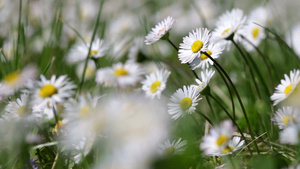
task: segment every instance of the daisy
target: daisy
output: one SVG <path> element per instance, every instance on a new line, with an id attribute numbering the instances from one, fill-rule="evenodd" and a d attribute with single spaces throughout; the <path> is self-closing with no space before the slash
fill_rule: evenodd
<path id="1" fill-rule="evenodd" d="M 223 156 L 221 155 L 233 154 L 231 153 L 237 150 L 241 149 L 245 142 L 244 140 L 241 140 L 241 137 L 236 137 L 236 136 L 232 138 L 228 143 L 228 145 L 221 149 L 220 155 Z"/>
<path id="2" fill-rule="evenodd" d="M 172 27 L 175 22 L 175 19 L 173 17 L 169 16 L 167 18 L 162 21 L 158 23 L 146 37 L 145 42 L 146 45 L 150 45 L 162 38 L 162 37 L 168 33 L 168 32 Z"/>
<path id="3" fill-rule="evenodd" d="M 174 139 L 172 143 L 171 144 L 170 140 L 166 140 L 164 143 L 159 146 L 159 154 L 164 155 L 181 154 L 185 151 L 187 142 L 188 141 L 184 140 L 182 141 L 180 137 L 177 141 L 175 140 Z"/>
<path id="4" fill-rule="evenodd" d="M 199 79 L 195 79 L 195 80 L 197 84 L 198 85 L 193 85 L 191 86 L 195 87 L 201 91 L 207 86 L 210 80 L 213 76 L 215 72 L 213 69 L 206 69 L 203 71 L 201 71 L 201 80 Z"/>
<path id="5" fill-rule="evenodd" d="M 30 109 L 27 104 L 29 103 L 29 96 L 26 94 L 22 94 L 20 98 L 19 98 L 15 101 L 10 101 L 5 108 L 5 111 L 8 113 L 3 114 L 3 116 L 2 117 L 7 120 L 18 120 L 24 117 L 26 117 L 26 119 L 29 119 L 34 120 L 42 116 L 38 113 L 32 113 L 31 107 Z"/>
<path id="6" fill-rule="evenodd" d="M 175 120 L 178 119 L 179 117 L 183 117 L 186 114 L 191 114 L 196 111 L 196 107 L 198 104 L 197 102 L 203 98 L 200 98 L 199 90 L 191 86 L 185 87 L 187 86 L 183 86 L 183 91 L 182 89 L 178 89 L 171 97 L 171 101 L 172 102 L 168 103 L 168 113 L 173 117 L 171 118 Z"/>
<path id="7" fill-rule="evenodd" d="M 295 125 L 294 123 L 293 125 L 291 125 L 282 130 L 279 134 L 279 139 L 280 143 L 284 144 L 297 145 L 299 142 L 300 131 L 300 127 L 299 124 Z"/>
<path id="8" fill-rule="evenodd" d="M 196 58 L 200 58 L 201 54 L 201 52 L 206 52 L 207 50 L 209 40 L 211 35 L 209 30 L 206 28 L 198 28 L 189 33 L 189 36 L 185 36 L 183 39 L 183 43 L 180 43 L 179 47 L 178 56 L 181 63 L 192 63 Z"/>
<path id="9" fill-rule="evenodd" d="M 59 103 L 63 103 L 63 102 L 74 94 L 74 92 L 75 91 L 71 90 L 77 87 L 71 82 L 69 80 L 66 75 L 63 75 L 57 78 L 54 74 L 49 81 L 42 74 L 41 76 L 41 81 L 34 83 L 28 85 L 29 91 L 32 95 L 32 99 L 31 104 L 34 112 L 35 111 L 40 111 L 44 114 L 49 118 L 53 118 L 53 109 L 56 109 L 56 104 Z"/>
<path id="10" fill-rule="evenodd" d="M 137 63 L 131 62 L 127 62 L 124 64 L 120 62 L 115 64 L 112 67 L 108 67 L 99 69 L 96 73 L 96 79 L 95 79 L 98 84 L 103 84 L 106 86 L 117 86 L 121 87 L 132 86 L 136 84 L 137 82 L 141 80 L 141 76 L 144 72 L 142 68 Z"/>
<path id="11" fill-rule="evenodd" d="M 68 63 L 74 63 L 79 62 L 85 60 L 89 51 L 90 44 L 88 44 L 80 43 L 82 44 L 78 44 L 73 47 L 68 54 L 66 59 Z M 89 54 L 89 57 L 92 58 L 97 59 L 104 56 L 107 53 L 109 48 L 105 41 L 100 39 L 101 38 L 96 38 L 92 43 L 91 50 Z"/>
<path id="12" fill-rule="evenodd" d="M 300 70 L 291 70 L 290 72 L 290 76 L 286 75 L 286 74 L 284 75 L 285 79 L 284 80 L 282 79 L 280 84 L 275 88 L 275 90 L 274 94 L 270 97 L 273 102 L 274 100 L 274 106 L 278 104 L 280 102 L 286 99 L 293 91 L 297 86 L 300 80 Z"/>
<path id="13" fill-rule="evenodd" d="M 190 65 L 193 70 L 197 68 L 206 69 L 204 68 L 209 68 L 209 65 L 213 65 L 215 63 L 210 59 L 203 53 L 200 56 L 193 60 Z M 223 43 L 219 43 L 221 42 L 215 44 L 211 42 L 208 46 L 207 50 L 205 52 L 210 55 L 213 59 L 217 59 L 220 55 L 224 49 L 225 47 Z"/>
<path id="14" fill-rule="evenodd" d="M 22 72 L 18 70 L 10 73 L 5 76 L 4 77 L 0 83 L 0 101 L 2 97 L 5 97 L 14 94 L 16 91 L 25 86 L 28 81 L 34 79 L 36 75 L 37 71 L 36 67 L 31 65 L 32 66 L 28 66 L 23 69 Z"/>
<path id="15" fill-rule="evenodd" d="M 239 34 L 240 29 L 243 27 L 247 17 L 245 16 L 244 15 L 242 10 L 240 9 L 232 9 L 231 11 L 227 11 L 222 15 L 221 15 L 216 23 L 216 29 L 213 31 L 212 36 L 212 41 L 218 42 L 219 41 L 223 41 L 221 42 L 227 43 L 228 48 L 226 49 L 229 49 L 231 42 L 227 41 L 230 40 L 232 37 L 235 41 L 239 39 L 238 38 L 237 34 Z"/>
<path id="16" fill-rule="evenodd" d="M 205 136 L 202 138 L 202 142 L 200 145 L 200 149 L 203 150 L 205 155 L 210 156 L 217 156 L 221 155 L 222 152 L 232 152 L 229 150 L 233 150 L 233 146 L 232 148 L 228 147 L 232 136 L 236 129 L 233 126 L 231 121 L 230 120 L 226 120 L 221 123 L 220 126 L 217 126 L 211 129 L 209 134 Z M 233 145 L 233 144 L 234 143 L 230 144 Z M 227 149 L 227 150 L 225 149 L 226 147 Z"/>
<path id="17" fill-rule="evenodd" d="M 300 50 L 299 45 L 300 47 L 300 42 L 299 38 L 296 38 L 300 36 L 300 23 L 298 23 L 298 24 L 292 27 L 291 34 L 292 35 L 288 36 L 289 40 L 287 40 L 291 42 L 291 45 L 293 49 L 298 56 L 299 58 L 300 56 Z"/>
<path id="18" fill-rule="evenodd" d="M 154 98 L 156 95 L 159 99 L 161 94 L 161 93 L 166 87 L 166 83 L 169 76 L 171 72 L 167 70 L 163 69 L 159 69 L 161 70 L 158 70 L 154 73 L 149 74 L 151 75 L 147 75 L 145 80 L 141 82 L 143 84 L 142 89 L 142 90 L 146 92 L 146 96 L 149 97 Z"/>
<path id="19" fill-rule="evenodd" d="M 96 65 L 94 61 L 90 60 L 88 60 L 87 66 L 85 72 L 85 80 L 91 79 L 95 74 L 96 70 Z M 78 64 L 76 68 L 76 73 L 79 79 L 83 78 L 82 77 L 82 75 L 85 64 L 83 61 L 82 63 Z"/>
<path id="20" fill-rule="evenodd" d="M 260 44 L 261 40 L 265 38 L 266 36 L 264 32 L 264 28 L 261 26 L 265 26 L 267 23 L 268 17 L 268 13 L 266 9 L 262 7 L 260 7 L 255 9 L 250 13 L 250 14 L 245 27 L 244 28 L 242 32 L 243 36 L 253 44 L 256 46 L 257 46 Z M 254 47 L 247 41 L 246 40 L 242 40 L 242 42 L 244 46 L 247 51 L 253 51 L 254 49 Z"/>
<path id="21" fill-rule="evenodd" d="M 278 125 L 279 129 L 283 129 L 293 124 L 297 124 L 299 120 L 299 117 L 300 113 L 298 109 L 293 109 L 293 107 L 283 107 L 282 109 L 278 109 L 276 112 L 276 113 L 272 119 L 270 120 L 274 121 L 275 124 Z"/>

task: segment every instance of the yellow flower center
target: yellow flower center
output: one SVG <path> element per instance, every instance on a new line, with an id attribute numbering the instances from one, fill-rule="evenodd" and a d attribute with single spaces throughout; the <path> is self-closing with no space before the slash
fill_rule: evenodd
<path id="1" fill-rule="evenodd" d="M 203 46 L 203 42 L 202 42 L 199 40 L 196 41 L 192 44 L 191 49 L 194 53 L 197 53 Z"/>
<path id="2" fill-rule="evenodd" d="M 229 146 L 225 147 L 222 151 L 223 154 L 226 154 L 233 151 L 233 147 Z"/>
<path id="3" fill-rule="evenodd" d="M 150 87 L 150 91 L 151 93 L 155 93 L 155 92 L 159 89 L 157 88 L 161 86 L 161 82 L 160 81 L 156 81 L 153 83 L 152 84 Z"/>
<path id="4" fill-rule="evenodd" d="M 284 91 L 285 94 L 289 94 L 290 93 L 292 89 L 292 85 L 290 85 L 286 87 Z"/>
<path id="5" fill-rule="evenodd" d="M 172 146 L 171 146 L 167 148 L 163 151 L 163 155 L 170 155 L 174 153 L 175 152 L 175 148 Z"/>
<path id="6" fill-rule="evenodd" d="M 125 69 L 121 68 L 122 69 L 116 69 L 114 73 L 115 76 L 121 76 L 128 75 L 128 73 Z"/>
<path id="7" fill-rule="evenodd" d="M 188 97 L 186 97 L 182 99 L 180 103 L 180 106 L 181 110 L 186 111 L 184 110 L 188 110 L 191 106 L 192 104 L 192 100 Z"/>
<path id="8" fill-rule="evenodd" d="M 98 51 L 96 50 L 91 50 L 90 53 L 90 57 L 93 57 L 91 56 L 98 53 Z"/>
<path id="9" fill-rule="evenodd" d="M 64 125 L 64 124 L 60 119 L 52 130 L 52 132 L 58 132 Z"/>
<path id="10" fill-rule="evenodd" d="M 291 119 L 295 124 L 297 121 L 294 117 L 288 116 L 286 116 L 283 120 L 284 124 L 287 125 L 288 125 L 288 123 Z"/>
<path id="11" fill-rule="evenodd" d="M 252 35 L 255 39 L 258 35 L 259 33 L 259 28 L 254 28 L 252 32 Z"/>
<path id="12" fill-rule="evenodd" d="M 228 139 L 227 136 L 223 135 L 220 135 L 217 140 L 216 143 L 218 146 L 222 146 L 224 142 L 225 143 Z"/>
<path id="13" fill-rule="evenodd" d="M 80 111 L 80 116 L 83 117 L 87 116 L 89 114 L 89 110 L 88 106 L 85 106 L 81 108 Z"/>
<path id="14" fill-rule="evenodd" d="M 201 56 L 200 56 L 202 60 L 204 60 L 208 58 L 205 54 L 201 54 Z M 208 50 L 205 52 L 210 55 L 212 54 L 212 52 Z"/>
<path id="15" fill-rule="evenodd" d="M 42 87 L 40 89 L 39 95 L 44 98 L 49 97 L 50 97 L 58 92 L 56 88 L 52 85 L 50 84 L 46 84 L 48 85 L 45 85 Z"/>
<path id="16" fill-rule="evenodd" d="M 8 84 L 12 85 L 18 81 L 20 76 L 20 72 L 18 71 L 14 72 L 13 72 L 5 76 L 3 80 L 4 83 L 8 83 Z"/>
<path id="17" fill-rule="evenodd" d="M 25 105 L 21 106 L 20 106 L 17 111 L 17 114 L 20 116 L 24 115 L 25 111 Z"/>
<path id="18" fill-rule="evenodd" d="M 95 70 L 88 67 L 87 66 L 85 73 L 85 77 L 89 78 L 90 77 L 94 74 Z"/>
<path id="19" fill-rule="evenodd" d="M 229 27 L 228 29 L 224 30 L 222 34 L 223 36 L 229 33 L 230 29 Z"/>

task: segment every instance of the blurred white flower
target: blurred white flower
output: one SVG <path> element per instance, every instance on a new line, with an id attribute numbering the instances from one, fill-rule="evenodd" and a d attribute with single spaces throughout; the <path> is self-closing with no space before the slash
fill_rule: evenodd
<path id="1" fill-rule="evenodd" d="M 240 142 L 240 138 L 239 137 L 233 138 L 231 141 L 231 138 L 236 129 L 235 128 L 230 120 L 225 120 L 218 126 L 213 127 L 210 131 L 208 135 L 207 135 L 202 138 L 202 142 L 200 145 L 200 149 L 204 151 L 204 155 L 211 156 L 218 156 L 226 154 L 236 150 L 236 149 L 240 148 L 243 143 L 244 142 Z"/>
<path id="2" fill-rule="evenodd" d="M 18 70 L 10 73 L 4 76 L 4 77 L 0 83 L 0 102 L 4 96 L 5 97 L 9 96 L 13 94 L 21 88 L 25 86 L 27 83 L 29 81 L 35 78 L 37 73 L 37 69 L 36 67 L 32 65 L 27 65 L 22 71 Z"/>
<path id="3" fill-rule="evenodd" d="M 300 126 L 299 124 L 295 125 L 296 124 L 292 125 L 291 125 L 282 130 L 279 134 L 279 137 L 280 143 L 284 144 L 297 145 L 299 142 L 300 130 Z"/>
<path id="4" fill-rule="evenodd" d="M 122 94 L 118 93 L 118 94 L 111 95 L 100 104 L 101 109 L 104 114 L 105 123 L 103 135 L 107 138 L 102 140 L 104 150 L 106 153 L 104 158 L 100 161 L 98 166 L 94 167 L 99 169 L 106 168 L 138 169 L 149 168 L 150 164 L 155 158 L 159 144 L 167 138 L 169 131 L 169 120 L 166 108 L 166 104 L 164 100 L 152 100 L 146 97 L 141 93 Z"/>
<path id="5" fill-rule="evenodd" d="M 275 90 L 274 94 L 270 97 L 273 102 L 274 100 L 274 104 L 272 105 L 276 105 L 282 101 L 289 97 L 289 96 L 296 88 L 300 80 L 300 70 L 291 70 L 290 72 L 290 76 L 289 76 L 286 74 L 284 75 L 285 79 L 282 79 L 280 84 L 275 88 Z"/>
<path id="6" fill-rule="evenodd" d="M 111 67 L 107 67 L 98 69 L 96 73 L 96 79 L 95 79 L 98 84 L 103 84 L 106 86 L 115 86 L 124 87 L 131 86 L 135 85 L 138 81 L 140 81 L 142 77 L 141 77 L 144 72 L 143 70 L 138 63 L 131 62 L 127 62 L 123 64 L 119 62 L 115 64 Z"/>
<path id="7" fill-rule="evenodd" d="M 247 41 L 248 39 L 249 41 L 256 46 L 257 46 L 260 44 L 261 40 L 265 38 L 266 36 L 264 32 L 264 28 L 261 26 L 266 26 L 268 19 L 268 11 L 263 7 L 258 7 L 251 11 L 251 12 L 246 23 L 244 28 L 243 29 L 242 34 L 247 40 L 245 40 L 242 39 L 242 42 L 244 46 L 247 51 L 253 51 L 254 49 L 254 47 Z"/>
<path id="8" fill-rule="evenodd" d="M 72 48 L 68 54 L 66 60 L 70 63 L 74 63 L 78 62 L 83 61 L 85 60 L 89 51 L 90 44 L 87 44 L 81 43 L 72 47 Z M 89 55 L 90 58 L 92 58 L 96 59 L 102 57 L 107 53 L 109 48 L 107 43 L 99 38 L 96 38 L 92 43 L 91 49 Z"/>
<path id="9" fill-rule="evenodd" d="M 91 79 L 91 78 L 95 76 L 96 72 L 96 66 L 94 61 L 92 60 L 88 60 L 87 66 L 85 72 L 85 80 Z M 79 79 L 83 78 L 82 77 L 83 69 L 84 71 L 85 62 L 81 62 L 83 63 L 79 63 L 76 68 L 76 73 Z"/>
<path id="10" fill-rule="evenodd" d="M 298 123 L 300 116 L 300 112 L 299 110 L 289 106 L 287 107 L 283 107 L 282 109 L 278 109 L 276 112 L 276 113 L 272 119 L 271 120 L 280 128 L 278 129 L 283 129 L 291 125 L 296 124 Z"/>
<path id="11" fill-rule="evenodd" d="M 157 72 L 149 74 L 151 75 L 146 75 L 146 79 L 141 82 L 143 84 L 142 89 L 146 94 L 146 96 L 153 98 L 157 96 L 157 98 L 160 98 L 161 93 L 166 87 L 167 80 L 171 72 L 167 70 L 163 69 L 158 70 L 157 71 Z"/>
<path id="12" fill-rule="evenodd" d="M 174 139 L 171 143 L 170 140 L 166 140 L 164 143 L 159 146 L 159 154 L 165 156 L 176 154 L 181 154 L 185 151 L 187 143 L 187 141 L 186 140 L 182 140 L 180 137 L 177 141 L 175 140 Z"/>
<path id="13" fill-rule="evenodd" d="M 165 35 L 168 33 L 168 32 L 172 27 L 175 22 L 175 19 L 173 17 L 169 16 L 167 18 L 157 24 L 152 30 L 145 38 L 145 43 L 146 45 L 150 45 L 154 43 L 160 39 Z"/>

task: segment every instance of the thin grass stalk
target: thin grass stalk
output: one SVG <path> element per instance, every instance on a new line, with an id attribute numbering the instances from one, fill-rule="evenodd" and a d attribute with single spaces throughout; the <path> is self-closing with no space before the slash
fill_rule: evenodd
<path id="1" fill-rule="evenodd" d="M 16 49 L 15 56 L 16 62 L 15 60 L 16 64 L 15 62 L 16 66 L 15 64 L 16 69 L 18 68 L 19 64 L 20 57 L 19 52 L 20 43 L 21 29 L 21 18 L 22 14 L 21 16 L 22 12 L 22 0 L 19 0 L 19 9 L 18 24 L 18 29 L 17 40 Z"/>
<path id="2" fill-rule="evenodd" d="M 104 0 L 101 0 L 99 4 L 99 10 L 97 16 L 96 22 L 93 32 L 92 37 L 90 43 L 90 45 L 88 51 L 87 58 L 86 56 L 83 72 L 81 77 L 81 81 L 78 89 L 78 93 L 80 93 L 84 82 L 85 74 L 87 66 L 88 61 L 90 54 L 91 49 L 93 41 L 94 41 L 97 30 L 99 23 L 100 18 L 100 14 L 102 11 Z"/>
<path id="3" fill-rule="evenodd" d="M 255 49 L 259 54 L 263 60 L 267 68 L 268 73 L 269 75 L 271 88 L 274 88 L 274 84 L 272 76 L 270 64 L 267 59 L 267 58 L 256 45 L 255 45 L 248 39 L 242 35 L 241 34 L 242 39 L 243 39 L 248 43 L 255 48 Z"/>
<path id="4" fill-rule="evenodd" d="M 227 79 L 230 83 L 238 99 L 240 105 L 242 109 L 243 114 L 245 118 L 247 125 L 249 131 L 252 139 L 254 140 L 254 135 L 251 128 L 250 123 L 248 119 L 248 117 L 246 113 L 246 111 L 241 99 L 237 90 L 235 87 L 235 86 L 231 80 L 229 76 L 226 72 L 221 66 L 220 64 L 213 59 L 210 55 L 205 52 L 203 52 L 206 56 L 212 60 L 224 74 L 225 75 Z M 259 155 L 259 150 L 257 145 L 256 142 L 254 142 L 256 149 Z"/>
<path id="5" fill-rule="evenodd" d="M 254 84 L 255 88 L 260 99 L 261 99 L 261 95 L 259 91 L 258 86 L 255 79 L 253 72 L 249 63 L 244 53 L 240 47 L 238 45 L 232 38 L 231 41 L 235 46 L 238 50 L 239 52 L 242 56 L 242 58 L 243 58 L 250 73 L 250 75 Z"/>

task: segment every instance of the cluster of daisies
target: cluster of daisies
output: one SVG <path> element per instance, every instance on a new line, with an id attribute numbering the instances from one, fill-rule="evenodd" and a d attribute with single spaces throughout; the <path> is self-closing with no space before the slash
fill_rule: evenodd
<path id="1" fill-rule="evenodd" d="M 281 143 L 286 144 L 296 145 L 299 143 L 300 137 L 299 139 L 300 127 L 298 123 L 300 118 L 299 101 L 299 94 L 300 70 L 291 70 L 289 77 L 286 73 L 284 76 L 285 78 L 281 80 L 281 84 L 276 87 L 274 93 L 271 97 L 271 100 L 274 101 L 274 105 L 277 105 L 281 103 L 284 105 L 282 108 L 277 110 L 272 120 L 277 127 L 282 130 L 279 135 Z"/>

